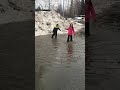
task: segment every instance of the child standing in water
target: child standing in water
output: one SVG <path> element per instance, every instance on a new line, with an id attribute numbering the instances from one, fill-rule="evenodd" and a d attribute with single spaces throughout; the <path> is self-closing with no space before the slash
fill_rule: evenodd
<path id="1" fill-rule="evenodd" d="M 53 30 L 53 33 L 51 38 L 53 38 L 54 35 L 56 39 L 57 37 L 57 31 L 60 30 L 61 31 L 58 24 L 57 23 Z"/>
<path id="2" fill-rule="evenodd" d="M 90 35 L 89 24 L 90 18 L 92 14 L 92 16 L 93 18 L 96 23 L 96 16 L 94 8 L 92 3 L 91 0 L 85 0 L 85 36 L 89 36 Z"/>
<path id="3" fill-rule="evenodd" d="M 73 24 L 70 24 L 69 28 L 67 29 L 68 31 L 68 35 L 67 42 L 69 42 L 69 38 L 71 42 L 72 40 L 72 34 L 76 35 L 75 34 L 75 33 L 74 29 Z"/>

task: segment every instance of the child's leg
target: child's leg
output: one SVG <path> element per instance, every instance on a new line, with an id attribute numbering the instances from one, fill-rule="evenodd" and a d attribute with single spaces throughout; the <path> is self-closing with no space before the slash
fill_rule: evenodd
<path id="1" fill-rule="evenodd" d="M 54 34 L 53 32 L 51 39 L 52 37 L 53 39 Z"/>
<path id="2" fill-rule="evenodd" d="M 57 32 L 55 32 L 55 38 L 57 38 Z"/>
<path id="3" fill-rule="evenodd" d="M 54 30 L 51 38 L 53 38 L 53 37 L 55 34 Z"/>
<path id="4" fill-rule="evenodd" d="M 68 34 L 67 42 L 69 42 L 69 36 Z"/>
<path id="5" fill-rule="evenodd" d="M 70 37 L 72 42 L 72 35 Z"/>

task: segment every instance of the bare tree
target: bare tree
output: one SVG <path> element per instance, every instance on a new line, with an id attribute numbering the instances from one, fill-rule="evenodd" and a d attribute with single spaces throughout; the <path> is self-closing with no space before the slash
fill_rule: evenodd
<path id="1" fill-rule="evenodd" d="M 75 16 L 81 15 L 80 14 L 81 3 L 80 0 L 75 0 L 75 5 L 74 3 L 75 9 L 74 7 L 75 12 Z"/>
<path id="2" fill-rule="evenodd" d="M 62 15 L 64 17 L 70 17 L 75 18 L 73 17 L 78 16 L 82 13 L 84 12 L 80 10 L 83 10 L 84 6 L 83 8 L 84 5 L 84 0 L 81 2 L 81 0 L 61 0 L 61 4 L 60 2 L 56 10 L 56 11 Z M 36 9 L 39 10 L 44 10 L 44 5 L 42 5 L 41 2 L 47 3 L 46 4 L 49 10 L 53 9 L 54 11 L 56 7 L 54 7 L 53 2 L 53 0 L 43 0 L 45 1 L 42 0 L 37 3 L 41 4 L 39 6 L 40 7 Z M 81 4 L 82 2 L 83 4 Z"/>
<path id="3" fill-rule="evenodd" d="M 57 10 L 56 11 L 62 15 L 63 13 L 62 9 L 62 5 L 60 4 L 59 3 Z"/>
<path id="4" fill-rule="evenodd" d="M 80 12 L 81 10 L 80 14 L 83 15 L 85 14 L 85 4 L 84 0 L 82 0 L 81 3 L 81 8 Z"/>
<path id="5" fill-rule="evenodd" d="M 71 18 L 72 16 L 72 18 L 81 14 L 80 13 L 81 4 L 80 0 L 71 0 L 71 3 L 69 11 L 71 12 L 69 12 L 70 16 Z"/>

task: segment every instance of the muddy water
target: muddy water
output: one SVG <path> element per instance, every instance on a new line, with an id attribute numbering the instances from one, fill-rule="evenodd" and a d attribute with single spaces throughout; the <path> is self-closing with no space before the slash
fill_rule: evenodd
<path id="1" fill-rule="evenodd" d="M 58 38 L 56 39 L 51 39 L 51 35 L 40 36 L 36 37 L 35 42 L 35 62 L 36 80 L 36 90 L 85 90 L 85 52 L 85 40 L 84 35 L 79 35 L 73 36 L 73 42 L 69 42 L 69 43 L 66 42 L 67 36 L 66 34 L 62 35 L 58 35 Z"/>

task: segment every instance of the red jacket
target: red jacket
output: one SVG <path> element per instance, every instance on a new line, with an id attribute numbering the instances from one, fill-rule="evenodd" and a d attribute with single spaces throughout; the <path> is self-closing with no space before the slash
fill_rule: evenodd
<path id="1" fill-rule="evenodd" d="M 94 20 L 95 22 L 96 20 L 96 16 L 95 11 L 92 3 L 91 7 L 87 2 L 86 0 L 85 7 L 85 22 L 89 22 L 90 20 L 91 14 Z"/>
<path id="2" fill-rule="evenodd" d="M 66 30 L 68 30 L 68 35 L 72 35 L 74 33 L 75 34 L 74 28 L 70 27 Z"/>

